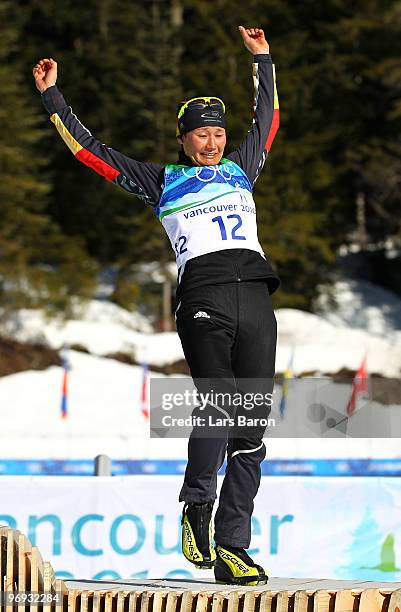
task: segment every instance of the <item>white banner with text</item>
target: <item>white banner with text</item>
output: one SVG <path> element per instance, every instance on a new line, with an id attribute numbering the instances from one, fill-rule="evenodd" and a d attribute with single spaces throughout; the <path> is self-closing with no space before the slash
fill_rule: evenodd
<path id="1" fill-rule="evenodd" d="M 182 505 L 177 502 L 182 480 L 180 476 L 143 476 L 85 477 L 23 477 L 2 476 L 0 483 L 0 525 L 8 525 L 21 531 L 38 547 L 44 560 L 50 561 L 58 577 L 84 579 L 155 578 L 212 578 L 212 572 L 196 570 L 181 556 L 180 523 Z M 352 579 L 386 581 L 401 581 L 401 484 L 398 478 L 328 477 L 274 477 L 264 476 L 256 499 L 252 525 L 251 556 L 265 567 L 271 576 Z"/>

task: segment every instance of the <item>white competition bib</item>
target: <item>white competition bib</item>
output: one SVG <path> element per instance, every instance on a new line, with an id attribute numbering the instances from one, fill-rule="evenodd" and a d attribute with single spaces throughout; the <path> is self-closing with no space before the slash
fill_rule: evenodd
<path id="1" fill-rule="evenodd" d="M 221 250 L 243 248 L 259 252 L 263 258 L 264 253 L 258 240 L 256 218 L 256 211 L 249 180 L 241 168 L 231 160 L 222 159 L 221 165 L 213 166 L 194 166 L 166 165 L 164 188 L 156 212 L 167 233 L 175 253 L 178 268 L 194 257 Z"/>

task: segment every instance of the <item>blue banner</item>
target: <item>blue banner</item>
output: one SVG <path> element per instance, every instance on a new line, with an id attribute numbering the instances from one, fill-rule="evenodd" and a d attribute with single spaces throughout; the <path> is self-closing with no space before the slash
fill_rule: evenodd
<path id="1" fill-rule="evenodd" d="M 262 476 L 373 476 L 401 476 L 401 459 L 310 459 L 266 460 L 262 465 Z M 0 475 L 42 475 L 65 476 L 89 476 L 94 475 L 94 461 L 89 459 L 59 460 L 37 459 L 27 460 L 7 459 L 0 461 Z M 187 460 L 167 460 L 112 460 L 112 474 L 116 476 L 125 475 L 184 475 Z M 224 464 L 219 473 L 224 473 L 225 467 Z"/>

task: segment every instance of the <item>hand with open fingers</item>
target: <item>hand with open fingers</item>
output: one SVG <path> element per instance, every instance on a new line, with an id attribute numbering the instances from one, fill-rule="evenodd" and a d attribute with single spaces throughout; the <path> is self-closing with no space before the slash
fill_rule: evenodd
<path id="1" fill-rule="evenodd" d="M 248 51 L 254 55 L 257 54 L 265 54 L 270 52 L 268 42 L 266 41 L 263 29 L 259 28 L 246 28 L 242 26 L 239 26 L 239 30 L 243 39 L 244 44 Z"/>
<path id="2" fill-rule="evenodd" d="M 45 58 L 40 60 L 33 68 L 33 74 L 35 81 L 36 86 L 38 90 L 42 93 L 48 88 L 56 84 L 57 78 L 57 62 L 52 58 Z"/>

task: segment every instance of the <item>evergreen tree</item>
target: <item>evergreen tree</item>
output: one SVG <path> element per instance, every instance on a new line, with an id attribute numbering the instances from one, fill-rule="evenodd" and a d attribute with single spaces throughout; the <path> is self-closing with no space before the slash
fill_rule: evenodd
<path id="1" fill-rule="evenodd" d="M 357 11 L 346 8 L 336 30 L 336 37 L 343 42 L 338 47 L 340 61 L 349 75 L 347 91 L 340 123 L 347 126 L 347 140 L 344 144 L 343 155 L 344 164 L 339 183 L 343 189 L 346 202 L 355 203 L 359 193 L 363 194 L 366 205 L 366 227 L 370 242 L 382 243 L 392 236 L 401 245 L 401 231 L 400 208 L 401 144 L 398 136 L 401 128 L 401 95 L 399 58 L 401 51 L 401 17 L 398 4 L 390 0 L 383 2 L 372 0 L 368 2 L 359 2 Z"/>
<path id="2" fill-rule="evenodd" d="M 3 313 L 16 307 L 38 305 L 53 308 L 66 308 L 70 301 L 72 288 L 77 295 L 87 294 L 91 287 L 91 266 L 78 242 L 64 240 L 58 228 L 45 212 L 46 198 L 49 191 L 49 181 L 44 170 L 46 160 L 35 155 L 36 147 L 43 135 L 38 123 L 38 114 L 27 102 L 27 84 L 20 52 L 22 43 L 18 13 L 14 5 L 3 0 L 0 4 L 0 19 L 3 24 L 2 35 L 0 42 L 0 77 L 2 84 L 2 104 L 0 108 L 2 131 L 0 150 L 2 179 L 0 183 L 0 303 Z"/>
<path id="3" fill-rule="evenodd" d="M 27 7 L 26 31 L 30 44 L 25 54 L 55 57 L 58 61 L 60 74 L 58 84 L 66 99 L 83 122 L 99 140 L 135 159 L 142 161 L 166 161 L 175 155 L 174 130 L 174 112 L 180 89 L 178 70 L 179 47 L 173 44 L 177 27 L 171 2 L 137 2 L 127 3 L 123 0 L 89 0 L 78 14 L 75 0 L 67 0 L 60 6 L 52 0 L 45 0 Z M 145 209 L 143 203 L 114 186 L 108 184 L 69 157 L 62 142 L 54 135 L 47 142 L 47 153 L 52 155 L 51 163 L 54 177 L 51 212 L 69 235 L 80 234 L 85 239 L 89 252 L 104 264 L 129 258 L 133 260 L 154 258 L 155 249 L 160 250 L 164 240 L 162 232 L 153 218 L 151 209 Z M 47 24 L 44 32 L 42 23 Z M 49 130 L 55 129 L 49 123 Z"/>
<path id="4" fill-rule="evenodd" d="M 400 240 L 399 189 L 400 163 L 400 75 L 399 66 L 401 20 L 398 5 L 391 0 L 359 0 L 351 6 L 346 0 L 293 3 L 282 0 L 249 0 L 241 6 L 225 0 L 204 3 L 197 0 L 154 0 L 126 2 L 122 0 L 87 0 L 84 4 L 71 0 L 17 0 L 22 29 L 19 64 L 27 69 L 40 57 L 53 56 L 59 61 L 61 90 L 84 124 L 102 141 L 138 160 L 163 162 L 174 161 L 177 148 L 174 136 L 176 102 L 181 98 L 212 94 L 223 98 L 227 106 L 229 151 L 239 145 L 250 126 L 252 107 L 251 57 L 242 45 L 236 26 L 257 24 L 265 29 L 277 70 L 281 117 L 281 126 L 264 169 L 255 186 L 260 239 L 267 255 L 273 260 L 282 279 L 282 287 L 275 295 L 275 305 L 310 308 L 318 285 L 337 270 L 336 254 L 340 245 L 355 240 L 357 201 L 364 197 L 368 240 L 382 245 L 389 237 L 396 243 Z M 37 108 L 36 135 L 31 144 L 46 163 L 41 172 L 40 189 L 44 189 L 43 169 L 49 190 L 45 212 L 73 242 L 79 235 L 82 247 L 103 266 L 110 265 L 119 269 L 117 294 L 125 295 L 132 263 L 155 260 L 164 262 L 173 257 L 162 228 L 153 215 L 151 208 L 106 182 L 75 161 L 55 134 L 33 89 L 19 87 L 20 101 L 28 109 Z M 30 178 L 37 176 L 34 165 Z"/>
<path id="5" fill-rule="evenodd" d="M 30 4 L 26 9 L 26 33 L 31 43 L 25 54 L 56 57 L 60 74 L 58 85 L 81 120 L 101 141 L 135 159 L 146 161 L 175 161 L 177 146 L 175 142 L 175 107 L 180 95 L 179 65 L 181 52 L 177 31 L 181 24 L 180 0 L 126 3 L 122 0 L 90 0 L 85 4 L 84 14 L 75 12 L 76 1 L 68 0 L 60 7 L 51 0 Z M 48 140 L 46 152 L 51 159 L 54 179 L 50 214 L 60 223 L 67 235 L 81 235 L 90 254 L 104 265 L 114 265 L 118 270 L 116 295 L 122 295 L 121 285 L 126 287 L 132 263 L 153 260 L 164 262 L 172 259 L 171 248 L 151 208 L 113 185 L 109 185 L 69 156 L 64 144 L 53 134 L 52 141 Z"/>
<path id="6" fill-rule="evenodd" d="M 237 147 L 250 127 L 253 92 L 251 76 L 251 58 L 241 44 L 237 30 L 238 25 L 256 23 L 263 27 L 270 42 L 273 59 L 277 67 L 278 92 L 281 105 L 281 126 L 264 169 L 255 185 L 255 198 L 258 214 L 259 237 L 267 255 L 276 265 L 283 282 L 280 291 L 274 295 L 275 304 L 308 308 L 316 292 L 316 285 L 325 278 L 326 271 L 335 260 L 335 255 L 323 229 L 327 216 L 321 206 L 321 195 L 333 177 L 333 171 L 321 155 L 329 135 L 315 132 L 314 115 L 310 111 L 311 103 L 308 98 L 301 103 L 303 91 L 307 91 L 310 78 L 305 63 L 305 32 L 300 36 L 301 20 L 295 7 L 279 0 L 269 3 L 268 23 L 261 23 L 261 16 L 265 15 L 260 0 L 250 2 L 234 11 L 230 2 L 223 0 L 213 3 L 199 3 L 187 0 L 185 18 L 187 37 L 191 37 L 193 53 L 187 60 L 185 77 L 191 87 L 190 94 L 198 95 L 202 92 L 211 92 L 224 98 L 228 111 L 229 149 Z"/>

